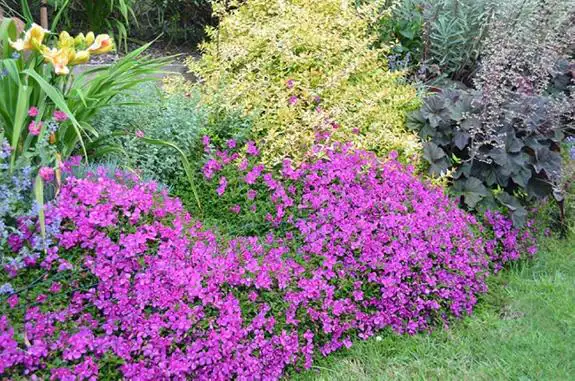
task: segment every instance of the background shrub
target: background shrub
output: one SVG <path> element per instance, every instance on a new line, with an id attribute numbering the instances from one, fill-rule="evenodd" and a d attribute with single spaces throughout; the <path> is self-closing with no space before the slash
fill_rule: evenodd
<path id="1" fill-rule="evenodd" d="M 170 43 L 183 44 L 193 48 L 205 38 L 204 30 L 206 26 L 216 26 L 217 20 L 213 15 L 212 0 L 145 0 L 143 1 L 137 1 L 134 5 L 134 11 L 138 16 L 138 22 L 133 31 L 133 35 L 143 39 L 152 39 L 163 33 Z"/>
<path id="2" fill-rule="evenodd" d="M 536 1 L 503 2 L 493 9 L 495 13 L 489 24 L 489 34 L 483 44 L 481 64 L 473 81 L 474 89 L 449 91 L 426 98 L 423 106 L 411 119 L 410 127 L 419 132 L 425 143 L 424 152 L 432 173 L 437 174 L 453 169 L 453 190 L 463 196 L 463 202 L 470 208 L 493 208 L 497 204 L 504 206 L 513 212 L 514 222 L 522 224 L 527 214 L 525 209 L 531 202 L 553 196 L 559 201 L 563 198 L 560 184 L 563 174 L 560 150 L 565 134 L 573 128 L 574 99 L 572 95 L 573 31 L 574 8 L 561 1 L 542 4 Z"/>
<path id="3" fill-rule="evenodd" d="M 247 2 L 223 18 L 218 29 L 210 29 L 208 34 L 212 41 L 201 46 L 204 54 L 199 63 L 190 59 L 189 66 L 202 79 L 201 90 L 208 97 L 216 92 L 229 108 L 236 108 L 256 115 L 253 131 L 257 141 L 262 143 L 264 161 L 276 165 L 286 156 L 300 162 L 319 136 L 330 135 L 333 141 L 353 141 L 359 147 L 383 153 L 396 148 L 403 155 L 409 156 L 418 151 L 417 138 L 404 130 L 404 113 L 417 106 L 415 90 L 401 81 L 402 72 L 389 73 L 384 57 L 385 49 L 369 49 L 374 40 L 368 33 L 371 11 L 356 9 L 353 2 L 332 0 L 272 2 L 259 0 Z"/>
<path id="4" fill-rule="evenodd" d="M 388 2 L 381 12 L 381 16 L 375 25 L 380 43 L 392 45 L 392 54 L 388 57 L 391 69 L 400 69 L 409 68 L 416 74 L 415 78 L 439 86 L 458 81 L 469 85 L 477 69 L 485 38 L 488 31 L 487 25 L 496 3 L 489 0 L 397 0 Z"/>
<path id="5" fill-rule="evenodd" d="M 424 142 L 424 157 L 430 165 L 430 173 L 434 175 L 446 174 L 452 170 L 453 191 L 462 197 L 462 201 L 468 208 L 480 210 L 504 205 L 511 211 L 515 222 L 522 226 L 527 215 L 525 207 L 533 200 L 542 199 L 559 191 L 557 187 L 561 177 L 561 156 L 558 152 L 562 138 L 561 111 L 556 108 L 552 100 L 545 97 L 521 97 L 509 99 L 500 109 L 501 116 L 496 126 L 489 126 L 481 119 L 487 110 L 480 94 L 461 90 L 446 90 L 441 93 L 427 98 L 422 109 L 411 116 L 409 126 L 419 132 Z"/>
<path id="6" fill-rule="evenodd" d="M 206 134 L 211 134 L 216 145 L 232 138 L 242 141 L 249 133 L 251 121 L 236 114 L 222 112 L 217 106 L 211 107 L 201 104 L 199 93 L 195 91 L 187 95 L 166 96 L 155 84 L 139 87 L 137 93 L 120 97 L 113 105 L 97 115 L 94 122 L 96 128 L 104 134 L 110 136 L 115 135 L 115 142 L 122 150 L 107 156 L 106 160 L 119 161 L 126 168 L 131 168 L 147 179 L 153 179 L 171 187 L 173 192 L 187 199 L 191 197 L 189 186 L 186 179 L 180 158 L 173 148 L 149 144 L 138 137 L 144 137 L 166 141 L 176 144 L 188 157 L 191 163 L 199 164 L 204 154 L 200 138 Z M 139 106 L 131 105 L 138 102 Z"/>

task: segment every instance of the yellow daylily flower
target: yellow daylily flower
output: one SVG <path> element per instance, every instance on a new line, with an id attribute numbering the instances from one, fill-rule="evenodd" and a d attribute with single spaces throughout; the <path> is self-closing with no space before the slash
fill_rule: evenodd
<path id="1" fill-rule="evenodd" d="M 84 45 L 86 42 L 86 38 L 84 34 L 82 33 L 81 33 L 77 35 L 74 40 L 75 46 L 78 47 Z"/>
<path id="2" fill-rule="evenodd" d="M 87 50 L 92 54 L 102 54 L 110 52 L 113 48 L 113 41 L 109 35 L 105 34 L 102 34 L 97 36 L 94 42 Z"/>
<path id="3" fill-rule="evenodd" d="M 82 50 L 84 51 L 79 51 L 75 52 L 74 58 L 70 60 L 69 64 L 72 66 L 82 64 L 84 64 L 88 62 L 90 58 L 90 52 L 86 50 Z"/>
<path id="4" fill-rule="evenodd" d="M 66 48 L 59 49 L 53 48 L 52 49 L 46 48 L 43 52 L 43 56 L 46 62 L 51 63 L 53 66 L 57 75 L 67 75 L 71 72 L 68 66 L 75 58 L 75 53 L 72 49 Z"/>
<path id="5" fill-rule="evenodd" d="M 85 43 L 89 46 L 93 44 L 95 40 L 95 36 L 93 32 L 89 32 L 86 36 L 85 39 Z"/>
<path id="6" fill-rule="evenodd" d="M 42 45 L 45 34 L 49 32 L 37 24 L 33 24 L 31 28 L 26 32 L 23 39 L 19 39 L 15 41 L 9 41 L 12 48 L 18 51 L 29 50 L 40 50 Z"/>
<path id="7" fill-rule="evenodd" d="M 68 32 L 64 31 L 60 33 L 59 37 L 58 44 L 57 43 L 58 48 L 73 48 L 75 43 L 74 37 L 73 39 Z"/>

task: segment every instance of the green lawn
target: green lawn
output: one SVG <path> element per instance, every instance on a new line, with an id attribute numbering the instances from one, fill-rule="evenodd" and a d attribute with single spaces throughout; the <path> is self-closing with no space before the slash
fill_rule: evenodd
<path id="1" fill-rule="evenodd" d="M 314 368 L 304 373 L 291 375 L 293 380 L 506 380 L 575 380 L 575 239 L 561 241 L 549 240 L 543 243 L 539 254 L 533 261 L 519 265 L 492 279 L 490 283 L 490 292 L 482 299 L 473 316 L 462 321 L 453 323 L 449 330 L 438 329 L 432 334 L 422 334 L 412 337 L 398 336 L 388 332 L 366 342 L 357 343 L 350 349 L 317 361 Z"/>

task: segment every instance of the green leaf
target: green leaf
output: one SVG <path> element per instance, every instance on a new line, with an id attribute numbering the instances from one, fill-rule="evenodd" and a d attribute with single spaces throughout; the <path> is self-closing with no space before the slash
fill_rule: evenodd
<path id="1" fill-rule="evenodd" d="M 42 179 L 38 174 L 35 179 L 34 188 L 34 195 L 39 209 L 38 216 L 42 238 L 45 240 L 46 238 L 45 211 L 44 213 L 44 184 Z"/>
<path id="2" fill-rule="evenodd" d="M 27 86 L 22 86 L 19 91 L 17 101 L 14 119 L 14 123 L 12 131 L 11 144 L 12 148 L 11 163 L 11 170 L 13 170 L 18 150 L 18 146 L 22 137 L 22 132 L 25 128 L 25 124 L 29 107 L 29 100 L 30 94 L 32 89 Z"/>
<path id="3" fill-rule="evenodd" d="M 54 103 L 56 107 L 67 114 L 73 126 L 76 133 L 77 141 L 79 141 L 85 157 L 87 161 L 87 153 L 82 135 L 83 129 L 69 108 L 63 95 L 60 91 L 51 85 L 41 76 L 35 71 L 31 69 L 28 69 L 23 72 L 35 80 L 46 94 Z M 68 152 L 72 151 L 74 147 L 66 147 Z M 76 141 L 70 143 L 75 145 Z"/>
<path id="4" fill-rule="evenodd" d="M 199 210 L 202 211 L 202 208 L 198 193 L 196 188 L 193 174 L 192 167 L 187 157 L 183 151 L 175 144 L 167 141 L 156 139 L 147 138 L 139 138 L 143 141 L 150 144 L 169 147 L 177 151 L 180 155 L 181 160 L 191 188 L 197 203 Z"/>
<path id="5" fill-rule="evenodd" d="M 557 152 L 551 151 L 548 147 L 543 147 L 535 150 L 535 161 L 533 164 L 535 170 L 539 175 L 544 171 L 548 178 L 555 178 L 559 176 L 561 172 L 561 164 L 562 160 L 561 155 Z"/>

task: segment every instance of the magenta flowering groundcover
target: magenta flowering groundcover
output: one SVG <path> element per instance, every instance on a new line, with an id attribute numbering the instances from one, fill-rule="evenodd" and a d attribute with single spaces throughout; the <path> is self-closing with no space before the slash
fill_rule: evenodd
<path id="1" fill-rule="evenodd" d="M 406 168 L 391 158 L 382 163 L 370 153 L 339 145 L 317 153 L 316 159 L 293 170 L 286 161 L 281 175 L 276 178 L 261 167 L 251 166 L 237 154 L 220 153 L 205 169 L 217 183 L 219 196 L 226 193 L 228 181 L 217 175 L 224 167 L 235 165 L 248 185 L 262 183 L 276 212 L 267 219 L 277 229 L 262 237 L 237 237 L 225 240 L 185 213 L 179 200 L 170 198 L 153 183 L 142 183 L 121 172 L 111 179 L 100 172 L 83 179 L 69 178 L 58 198 L 47 210 L 47 219 L 61 221 L 57 242 L 44 257 L 29 262 L 23 269 L 7 269 L 16 290 L 27 290 L 21 279 L 39 279 L 33 295 L 28 291 L 12 294 L 0 320 L 0 372 L 3 376 L 62 380 L 108 378 L 143 380 L 174 379 L 223 380 L 277 380 L 289 369 L 310 368 L 314 356 L 328 354 L 388 327 L 398 332 L 412 334 L 471 312 L 478 294 L 486 291 L 485 279 L 491 266 L 486 253 L 476 220 L 456 206 L 441 190 L 424 184 Z M 248 200 L 256 197 L 255 189 L 247 189 Z M 248 155 L 258 155 L 254 146 L 248 146 Z"/>

